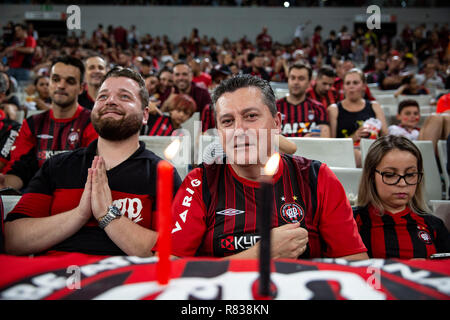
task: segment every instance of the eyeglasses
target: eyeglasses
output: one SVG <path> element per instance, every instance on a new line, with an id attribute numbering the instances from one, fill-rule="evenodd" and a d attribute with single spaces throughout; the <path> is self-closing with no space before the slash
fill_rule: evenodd
<path id="1" fill-rule="evenodd" d="M 388 185 L 395 185 L 399 183 L 401 178 L 403 178 L 406 184 L 409 185 L 416 185 L 420 183 L 423 176 L 423 172 L 416 172 L 408 173 L 404 175 L 401 175 L 390 172 L 381 172 L 377 170 L 374 171 L 378 173 L 382 176 L 382 182 Z"/>

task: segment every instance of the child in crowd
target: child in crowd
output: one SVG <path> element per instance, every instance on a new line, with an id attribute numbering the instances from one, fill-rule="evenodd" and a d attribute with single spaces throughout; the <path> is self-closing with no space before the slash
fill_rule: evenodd
<path id="1" fill-rule="evenodd" d="M 156 107 L 149 111 L 150 112 L 148 121 L 141 131 L 141 135 L 158 136 L 170 136 L 176 134 L 175 130 L 180 129 L 182 124 L 188 120 L 193 115 L 196 110 L 196 103 L 189 95 L 183 94 L 172 94 L 169 99 L 166 100 L 161 108 L 163 110 L 168 110 L 169 116 L 165 115 Z"/>
<path id="2" fill-rule="evenodd" d="M 392 258 L 408 259 L 415 258 L 427 258 L 436 253 L 450 252 L 450 238 L 449 233 L 441 219 L 429 213 L 424 197 L 423 160 L 420 152 L 413 142 L 404 137 L 389 135 L 378 139 L 370 146 L 364 165 L 357 200 L 358 207 L 353 208 L 354 216 L 362 239 L 368 251 L 369 257 L 385 259 Z"/>
<path id="3" fill-rule="evenodd" d="M 418 124 L 420 120 L 420 109 L 419 105 L 416 100 L 411 99 L 407 99 L 400 102 L 398 106 L 397 119 L 400 124 L 388 126 L 389 134 L 399 136 L 403 136 L 411 140 L 418 140 L 420 131 Z"/>

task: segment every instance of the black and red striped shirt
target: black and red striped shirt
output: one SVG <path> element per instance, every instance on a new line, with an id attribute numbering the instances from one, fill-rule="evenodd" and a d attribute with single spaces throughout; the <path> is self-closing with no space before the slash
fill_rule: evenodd
<path id="1" fill-rule="evenodd" d="M 202 131 L 203 132 L 204 132 L 210 129 L 216 128 L 215 118 L 214 117 L 214 113 L 211 108 L 210 105 L 207 105 L 203 110 L 201 113 Z"/>
<path id="2" fill-rule="evenodd" d="M 302 137 L 322 124 L 329 124 L 327 109 L 319 102 L 306 97 L 304 101 L 297 105 L 294 105 L 288 102 L 287 97 L 285 97 L 276 101 L 278 111 L 281 113 L 282 121 L 282 135 L 288 137 Z"/>
<path id="3" fill-rule="evenodd" d="M 315 90 L 316 83 L 311 83 L 311 85 L 306 91 L 306 97 L 310 98 L 313 100 L 319 101 L 326 109 L 329 105 L 337 103 L 339 101 L 337 98 L 337 93 L 335 89 L 333 87 L 329 90 L 328 90 L 327 94 L 322 96 L 318 94 Z"/>
<path id="4" fill-rule="evenodd" d="M 203 164 L 188 174 L 174 199 L 172 212 L 173 222 L 172 238 L 173 254 L 177 256 L 209 256 L 222 257 L 238 253 L 251 247 L 259 240 L 258 219 L 257 215 L 263 202 L 259 190 L 259 183 L 245 179 L 237 175 L 230 164 L 214 163 L 210 165 Z M 289 223 L 300 222 L 301 227 L 308 229 L 309 246 L 301 258 L 326 257 L 338 257 L 360 253 L 366 251 L 359 235 L 345 191 L 337 178 L 324 163 L 295 156 L 282 155 L 277 173 L 273 176 L 274 203 L 275 210 L 272 215 L 272 227 L 276 227 Z"/>
<path id="5" fill-rule="evenodd" d="M 450 239 L 449 234 L 443 222 L 437 217 L 430 214 L 424 214 L 420 215 L 415 213 L 407 206 L 403 211 L 393 214 L 387 211 L 381 215 L 375 207 L 370 205 L 365 207 L 359 207 L 353 208 L 354 216 L 362 239 L 368 250 L 368 254 L 370 258 L 378 258 L 382 259 L 397 258 L 403 259 L 422 258 L 429 258 L 433 253 L 450 252 Z"/>
<path id="6" fill-rule="evenodd" d="M 141 130 L 141 135 L 156 136 L 171 136 L 174 131 L 174 128 L 170 117 L 165 115 L 149 115 L 147 123 Z"/>
<path id="7" fill-rule="evenodd" d="M 81 147 L 85 147 L 99 136 L 92 125 L 90 117 L 91 111 L 78 105 L 76 112 L 71 118 L 63 119 L 59 119 L 55 118 L 52 109 L 33 116 L 29 117 L 24 120 L 18 135 L 10 152 L 10 160 L 3 170 L 4 173 L 16 175 L 23 181 L 25 187 L 33 176 L 48 158 L 56 154 L 73 150 Z"/>
<path id="8" fill-rule="evenodd" d="M 66 212 L 77 207 L 84 190 L 88 171 L 97 152 L 97 139 L 86 148 L 82 148 L 52 157 L 46 162 L 30 182 L 19 202 L 7 216 L 6 222 L 22 218 L 39 218 L 51 216 Z M 146 149 L 144 142 L 139 142 L 139 148 L 126 160 L 106 172 L 113 203 L 125 215 L 121 218 L 127 218 L 131 221 L 143 227 L 153 230 L 157 230 L 156 197 L 157 164 L 161 159 L 152 152 Z M 50 248 L 46 254 L 57 252 L 77 252 L 98 255 L 126 255 L 98 225 L 98 221 L 93 217 L 75 234 Z M 174 193 L 181 184 L 181 179 L 175 169 L 174 174 Z"/>

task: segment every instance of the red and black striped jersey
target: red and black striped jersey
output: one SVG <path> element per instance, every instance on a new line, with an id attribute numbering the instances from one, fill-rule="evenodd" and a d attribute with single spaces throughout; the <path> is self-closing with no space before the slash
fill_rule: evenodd
<path id="1" fill-rule="evenodd" d="M 404 210 L 395 214 L 386 211 L 381 215 L 375 207 L 370 205 L 365 207 L 357 207 L 353 209 L 355 219 L 362 239 L 368 250 L 368 254 L 370 258 L 378 258 L 382 259 L 397 258 L 403 259 L 422 258 L 429 258 L 431 254 L 442 252 L 450 252 L 450 236 L 443 222 L 437 217 L 430 214 L 426 214 L 420 215 L 415 213 L 408 207 Z"/>
<path id="2" fill-rule="evenodd" d="M 214 113 L 212 110 L 210 105 L 207 105 L 203 110 L 201 113 L 202 131 L 203 132 L 204 132 L 210 129 L 216 128 Z"/>
<path id="3" fill-rule="evenodd" d="M 327 93 L 326 95 L 320 96 L 315 90 L 315 83 L 311 83 L 311 85 L 306 91 L 306 97 L 307 97 L 313 100 L 319 101 L 326 108 L 330 105 L 338 102 L 336 90 L 332 87 Z"/>
<path id="4" fill-rule="evenodd" d="M 281 113 L 282 123 L 282 135 L 288 137 L 302 137 L 309 133 L 320 125 L 323 124 L 329 124 L 327 109 L 319 102 L 306 97 L 304 101 L 297 105 L 293 105 L 287 101 L 287 97 L 285 97 L 276 101 L 278 111 Z"/>
<path id="5" fill-rule="evenodd" d="M 5 253 L 4 240 L 4 224 L 3 220 L 4 216 L 4 209 L 3 204 L 2 197 L 0 197 L 0 236 L 0 254 L 1 254 Z"/>
<path id="6" fill-rule="evenodd" d="M 147 123 L 141 130 L 141 135 L 156 136 L 171 136 L 174 130 L 170 117 L 165 115 L 149 115 Z"/>
<path id="7" fill-rule="evenodd" d="M 251 247 L 259 240 L 258 219 L 257 213 L 262 205 L 258 182 L 248 180 L 238 176 L 229 163 L 207 165 L 205 163 L 188 174 L 174 199 L 172 214 L 173 227 L 172 234 L 173 254 L 177 256 L 209 256 L 222 257 L 238 253 Z M 308 229 L 308 248 L 301 258 L 326 257 L 338 257 L 360 253 L 366 251 L 358 232 L 344 189 L 334 174 L 325 164 L 296 156 L 282 155 L 278 171 L 273 178 L 274 208 L 271 228 L 290 223 L 300 222 L 301 227 Z"/>
<path id="8" fill-rule="evenodd" d="M 17 136 L 21 126 L 18 122 L 8 119 L 1 119 L 0 122 L 0 161 L 6 165 L 10 158 L 10 152 L 13 145 Z"/>
<path id="9" fill-rule="evenodd" d="M 53 110 L 51 109 L 42 113 L 29 117 L 24 120 L 18 135 L 11 150 L 9 162 L 2 172 L 9 174 L 13 174 L 21 178 L 25 187 L 33 176 L 46 160 L 56 154 L 65 152 L 86 146 L 98 137 L 98 135 L 91 123 L 90 117 L 91 111 L 78 105 L 77 109 L 73 117 L 65 119 L 56 119 L 53 114 Z"/>
<path id="10" fill-rule="evenodd" d="M 343 79 L 342 79 L 338 77 L 336 78 L 333 86 L 337 93 L 337 101 L 341 101 L 344 100 L 345 96 L 343 88 Z M 373 101 L 376 100 L 371 93 L 370 89 L 366 84 L 365 89 L 365 94 L 363 98 L 367 100 Z"/>
<path id="11" fill-rule="evenodd" d="M 78 206 L 85 186 L 88 171 L 97 152 L 97 139 L 87 147 L 57 155 L 47 160 L 30 182 L 23 195 L 17 204 L 7 217 L 6 222 L 29 217 L 37 218 L 55 215 L 74 209 Z M 141 226 L 153 230 L 157 229 L 156 197 L 157 164 L 161 159 L 152 152 L 146 149 L 144 142 L 139 142 L 139 149 L 122 163 L 107 171 L 107 177 L 114 205 L 118 207 L 124 215 L 122 218 L 127 218 Z M 97 221 L 93 216 L 78 232 L 49 249 L 49 254 L 55 252 L 78 252 L 99 255 L 125 255 L 99 226 Z M 182 182 L 175 169 L 174 176 L 174 190 L 176 191 Z"/>

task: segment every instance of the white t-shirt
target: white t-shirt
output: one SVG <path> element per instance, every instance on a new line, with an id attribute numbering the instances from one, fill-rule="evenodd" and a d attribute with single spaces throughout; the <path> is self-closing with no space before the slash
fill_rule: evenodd
<path id="1" fill-rule="evenodd" d="M 404 128 L 398 125 L 390 125 L 388 129 L 390 135 L 403 136 L 413 141 L 416 140 L 418 140 L 419 134 L 419 129 L 414 129 L 410 132 Z"/>

